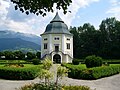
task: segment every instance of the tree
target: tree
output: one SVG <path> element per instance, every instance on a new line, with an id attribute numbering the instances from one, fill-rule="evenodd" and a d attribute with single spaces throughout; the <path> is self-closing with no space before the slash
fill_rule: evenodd
<path id="1" fill-rule="evenodd" d="M 100 26 L 100 30 L 103 35 L 104 35 L 104 39 L 107 41 L 112 41 L 114 38 L 114 34 L 116 33 L 117 29 L 115 29 L 117 21 L 114 17 L 112 18 L 107 18 L 101 22 Z"/>
<path id="2" fill-rule="evenodd" d="M 11 60 L 15 59 L 15 57 L 12 51 L 4 51 L 3 54 L 4 55 L 6 60 Z"/>
<path id="3" fill-rule="evenodd" d="M 25 59 L 25 54 L 23 52 L 19 51 L 15 51 L 14 54 L 16 59 Z"/>
<path id="4" fill-rule="evenodd" d="M 35 54 L 31 52 L 27 52 L 27 59 L 31 60 L 37 57 L 36 56 Z"/>
<path id="5" fill-rule="evenodd" d="M 91 55 L 95 53 L 97 53 L 99 45 L 99 39 L 98 41 L 99 37 L 99 31 L 95 30 L 94 26 L 88 23 L 85 23 L 84 25 L 77 28 L 75 27 L 71 28 L 70 31 L 73 35 L 73 44 L 74 42 L 73 48 L 74 58 L 83 58 L 89 55 Z"/>
<path id="6" fill-rule="evenodd" d="M 15 10 L 19 10 L 18 9 L 23 13 L 24 11 L 28 16 L 29 13 L 33 13 L 37 15 L 39 15 L 39 14 L 43 16 L 47 15 L 46 14 L 46 12 L 53 12 L 53 8 L 54 4 L 56 4 L 56 8 L 58 9 L 62 9 L 64 13 L 67 13 L 67 9 L 68 7 L 72 2 L 72 0 L 11 0 L 11 3 L 12 1 L 15 5 Z"/>
<path id="7" fill-rule="evenodd" d="M 75 59 L 77 57 L 79 57 L 79 53 L 78 53 L 80 49 L 80 43 L 79 39 L 80 41 L 79 33 L 76 27 L 74 27 L 72 28 L 71 26 L 70 31 L 73 35 L 73 42 L 74 46 L 73 44 L 73 51 Z"/>
<path id="8" fill-rule="evenodd" d="M 1 60 L 2 53 L 1 51 L 0 54 L 0 58 Z"/>
<path id="9" fill-rule="evenodd" d="M 120 57 L 120 46 L 119 48 L 120 44 L 120 21 L 116 20 L 113 16 L 113 18 L 107 18 L 101 22 L 99 30 L 96 30 L 93 25 L 89 24 L 90 23 L 85 23 L 83 26 L 70 28 L 70 31 L 73 35 L 73 44 L 74 42 L 73 48 L 74 58 L 84 58 L 89 55 L 94 55 L 103 57 L 105 59 L 119 59 Z"/>
<path id="10" fill-rule="evenodd" d="M 103 56 L 101 57 L 110 58 L 115 58 L 113 59 L 118 58 L 120 58 L 119 55 L 120 57 L 119 51 L 120 53 L 120 47 L 119 49 L 120 41 L 120 21 L 116 20 L 116 18 L 114 17 L 110 18 L 107 18 L 101 22 L 100 26 L 101 36 L 102 36 L 101 41 L 103 46 L 102 47 L 104 48 L 102 48 L 100 53 L 105 53 L 101 55 Z"/>
<path id="11" fill-rule="evenodd" d="M 2 56 L 2 52 L 0 52 L 0 56 Z"/>
<path id="12" fill-rule="evenodd" d="M 41 52 L 37 52 L 36 55 L 36 57 L 40 59 L 41 57 Z"/>

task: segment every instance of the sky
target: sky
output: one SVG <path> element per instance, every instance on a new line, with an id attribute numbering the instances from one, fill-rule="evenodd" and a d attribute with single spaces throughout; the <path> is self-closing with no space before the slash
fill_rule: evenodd
<path id="1" fill-rule="evenodd" d="M 70 9 L 71 13 L 68 12 L 68 13 L 64 15 L 62 10 L 59 11 L 54 8 L 54 13 L 47 13 L 47 16 L 43 17 L 41 15 L 37 16 L 33 14 L 26 15 L 26 14 L 14 9 L 14 4 L 9 1 L 11 0 L 0 0 L 0 31 L 6 30 L 10 30 L 12 31 L 25 33 L 34 34 L 39 36 L 44 32 L 46 27 L 54 17 L 57 11 L 58 11 L 59 15 L 62 19 L 68 26 L 69 28 L 70 26 L 75 27 L 73 26 L 77 27 L 81 26 L 85 23 L 89 23 L 95 26 L 96 29 L 98 29 L 101 22 L 103 20 L 107 18 L 114 17 L 116 17 L 117 20 L 120 20 L 120 0 L 72 0 L 72 4 L 71 4 L 68 9 L 69 11 Z"/>

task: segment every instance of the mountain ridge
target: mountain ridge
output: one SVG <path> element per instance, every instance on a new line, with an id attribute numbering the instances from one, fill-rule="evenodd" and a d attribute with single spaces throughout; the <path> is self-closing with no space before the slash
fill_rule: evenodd
<path id="1" fill-rule="evenodd" d="M 28 34 L 17 32 L 5 30 L 6 31 L 0 31 L 0 51 L 7 50 L 20 50 L 22 48 L 26 48 L 34 50 L 40 50 L 41 46 L 40 43 L 41 45 L 41 37 L 35 36 L 37 35 Z"/>

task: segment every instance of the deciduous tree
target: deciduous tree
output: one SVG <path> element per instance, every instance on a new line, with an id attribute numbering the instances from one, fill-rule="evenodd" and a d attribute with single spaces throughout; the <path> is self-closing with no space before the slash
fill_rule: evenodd
<path id="1" fill-rule="evenodd" d="M 53 12 L 54 11 L 53 8 L 54 4 L 56 4 L 56 8 L 58 9 L 62 9 L 64 13 L 67 13 L 67 9 L 68 7 L 72 2 L 72 0 L 11 0 L 11 3 L 12 1 L 15 5 L 15 10 L 19 10 L 18 9 L 23 13 L 24 11 L 28 16 L 29 13 L 33 13 L 37 15 L 39 15 L 39 14 L 43 16 L 47 15 L 46 14 L 46 12 Z"/>

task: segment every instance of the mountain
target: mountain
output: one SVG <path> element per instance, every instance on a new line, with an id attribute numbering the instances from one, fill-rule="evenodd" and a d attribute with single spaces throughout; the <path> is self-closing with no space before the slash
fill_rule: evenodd
<path id="1" fill-rule="evenodd" d="M 23 33 L 11 31 L 9 30 L 2 30 L 4 31 L 0 30 L 0 38 L 18 38 L 28 41 L 33 42 L 39 45 L 41 45 L 41 37 L 35 36 L 37 35 Z"/>
<path id="2" fill-rule="evenodd" d="M 0 31 L 0 51 L 7 50 L 19 50 L 23 49 L 32 50 L 40 50 L 41 46 L 40 47 L 41 42 L 41 38 L 35 35 L 31 34 L 27 34 L 18 32 L 10 31 L 4 30 L 6 31 Z"/>

